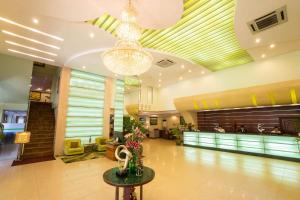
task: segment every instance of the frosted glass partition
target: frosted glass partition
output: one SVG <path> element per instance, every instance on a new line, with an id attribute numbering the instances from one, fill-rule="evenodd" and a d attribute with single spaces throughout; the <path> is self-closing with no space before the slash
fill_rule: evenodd
<path id="1" fill-rule="evenodd" d="M 207 148 L 212 148 L 222 150 L 227 150 L 250 154 L 261 155 L 276 157 L 287 158 L 300 161 L 300 137 L 277 136 L 242 134 L 218 133 L 196 132 L 184 132 L 184 144 L 186 145 Z"/>
<path id="2" fill-rule="evenodd" d="M 115 109 L 114 114 L 114 131 L 123 132 L 123 119 L 124 101 L 124 81 L 122 80 L 116 80 L 115 85 L 116 89 L 115 90 L 115 100 L 114 105 Z"/>
<path id="3" fill-rule="evenodd" d="M 72 70 L 71 74 L 69 91 L 68 104 L 67 118 L 66 129 L 66 133 L 65 138 L 80 138 L 83 144 L 87 143 L 94 142 L 95 137 L 101 136 L 103 133 L 103 118 L 104 98 L 105 78 L 102 76 L 75 70 Z"/>

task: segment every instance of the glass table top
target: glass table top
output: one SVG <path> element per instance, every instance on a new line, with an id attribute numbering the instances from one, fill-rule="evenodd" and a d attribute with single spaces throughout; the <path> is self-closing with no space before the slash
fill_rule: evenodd
<path id="1" fill-rule="evenodd" d="M 118 177 L 116 174 L 118 167 L 117 167 L 110 169 L 105 172 L 104 171 L 103 177 L 104 181 L 109 184 L 114 186 L 123 187 L 138 186 L 143 185 L 153 180 L 155 175 L 155 173 L 153 169 L 144 166 L 143 169 L 143 175 L 141 176 L 137 176 L 134 174 L 130 174 L 129 172 L 128 176 L 124 177 Z"/>

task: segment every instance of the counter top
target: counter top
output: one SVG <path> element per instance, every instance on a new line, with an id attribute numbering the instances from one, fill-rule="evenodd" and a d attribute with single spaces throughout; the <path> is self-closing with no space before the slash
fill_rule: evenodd
<path id="1" fill-rule="evenodd" d="M 266 136 L 275 136 L 290 137 L 298 137 L 300 138 L 299 136 L 295 135 L 287 134 L 283 133 L 279 134 L 271 133 L 262 133 L 264 134 L 256 133 L 242 133 L 238 132 L 234 133 L 232 132 L 228 132 L 222 133 L 218 132 L 200 131 L 185 131 L 183 132 L 196 133 L 204 133 L 219 134 L 232 134 L 247 135 L 251 135 Z"/>

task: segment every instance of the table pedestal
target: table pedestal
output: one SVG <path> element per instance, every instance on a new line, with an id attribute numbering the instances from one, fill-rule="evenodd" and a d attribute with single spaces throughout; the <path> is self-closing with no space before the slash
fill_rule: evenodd
<path id="1" fill-rule="evenodd" d="M 131 198 L 131 194 L 134 193 L 135 189 L 134 187 L 124 187 L 124 192 L 123 196 L 124 200 L 135 200 L 136 198 L 135 199 Z M 119 187 L 116 187 L 115 196 L 115 200 L 119 200 Z M 140 189 L 140 200 L 144 199 L 143 198 L 143 187 L 141 184 Z"/>

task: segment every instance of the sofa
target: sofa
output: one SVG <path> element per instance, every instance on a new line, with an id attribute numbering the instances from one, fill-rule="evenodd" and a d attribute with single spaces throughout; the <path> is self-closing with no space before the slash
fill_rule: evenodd
<path id="1" fill-rule="evenodd" d="M 97 137 L 96 139 L 95 137 L 96 149 L 98 151 L 106 151 L 107 147 L 106 145 L 107 139 L 103 137 Z"/>
<path id="2" fill-rule="evenodd" d="M 84 147 L 81 143 L 81 140 L 79 139 L 66 139 L 64 142 L 64 154 L 67 155 L 72 155 L 83 154 L 84 152 Z"/>

